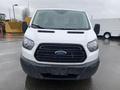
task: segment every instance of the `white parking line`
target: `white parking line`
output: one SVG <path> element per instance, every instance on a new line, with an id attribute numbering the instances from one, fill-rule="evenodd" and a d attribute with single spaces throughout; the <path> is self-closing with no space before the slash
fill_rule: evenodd
<path id="1" fill-rule="evenodd" d="M 8 52 L 0 53 L 0 56 L 9 55 L 18 53 L 16 51 L 14 52 Z"/>

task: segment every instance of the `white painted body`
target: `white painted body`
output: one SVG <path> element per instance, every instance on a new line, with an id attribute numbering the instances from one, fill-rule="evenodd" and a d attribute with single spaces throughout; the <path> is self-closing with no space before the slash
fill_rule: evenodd
<path id="1" fill-rule="evenodd" d="M 47 29 L 37 29 L 29 27 L 26 32 L 25 34 L 25 38 L 26 37 L 34 41 L 35 44 L 33 48 L 31 49 L 33 50 L 28 50 L 22 47 L 22 56 L 23 56 L 28 59 L 37 63 L 44 64 L 48 64 L 52 65 L 50 64 L 57 65 L 79 65 L 87 63 L 92 61 L 98 59 L 99 49 L 95 50 L 97 51 L 91 52 L 89 51 L 87 47 L 88 42 L 90 42 L 96 39 L 97 39 L 97 37 L 94 31 L 90 22 L 90 19 L 89 21 L 91 29 L 89 30 L 76 30 L 77 33 L 77 31 L 84 32 L 83 34 L 68 34 L 67 31 L 76 31 L 74 30 L 63 30 Z M 34 56 L 34 54 L 36 50 L 36 49 L 40 43 L 61 43 L 65 44 L 63 43 L 70 44 L 79 44 L 83 46 L 87 55 L 87 57 L 85 61 L 81 63 L 63 63 L 47 62 L 41 62 L 36 60 Z M 55 33 L 41 33 L 37 31 L 39 30 L 48 30 L 55 31 Z M 32 21 L 31 22 L 32 24 Z"/>
<path id="2" fill-rule="evenodd" d="M 117 19 L 99 19 L 93 20 L 92 25 L 93 23 L 93 27 L 95 24 L 100 24 L 101 26 L 101 27 L 100 31 L 99 36 L 103 36 L 106 32 L 108 32 L 112 35 L 110 36 L 120 36 L 120 19 L 116 18 Z"/>

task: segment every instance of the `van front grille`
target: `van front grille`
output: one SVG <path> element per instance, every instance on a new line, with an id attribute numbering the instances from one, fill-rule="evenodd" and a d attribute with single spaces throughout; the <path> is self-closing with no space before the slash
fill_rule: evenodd
<path id="1" fill-rule="evenodd" d="M 83 46 L 74 44 L 56 44 L 46 43 L 42 43 L 44 44 L 40 44 L 36 50 L 35 55 L 36 60 L 38 61 L 47 62 L 51 62 L 66 63 L 71 63 L 84 62 L 86 58 L 87 57 L 84 49 Z"/>

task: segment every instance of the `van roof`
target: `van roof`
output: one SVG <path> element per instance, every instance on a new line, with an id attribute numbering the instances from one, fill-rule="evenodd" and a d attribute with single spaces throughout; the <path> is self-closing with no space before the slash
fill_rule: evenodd
<path id="1" fill-rule="evenodd" d="M 40 10 L 67 10 L 76 11 L 87 12 L 85 11 L 76 9 L 72 9 L 60 8 L 40 8 L 42 9 L 38 9 L 35 11 Z"/>

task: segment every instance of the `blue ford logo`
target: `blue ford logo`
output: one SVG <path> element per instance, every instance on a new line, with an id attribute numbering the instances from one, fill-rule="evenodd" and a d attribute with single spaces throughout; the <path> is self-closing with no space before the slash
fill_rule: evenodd
<path id="1" fill-rule="evenodd" d="M 66 51 L 62 50 L 57 50 L 59 51 L 55 51 L 55 55 L 62 56 L 66 55 L 68 53 Z"/>

